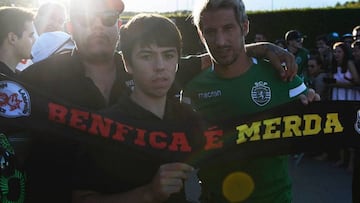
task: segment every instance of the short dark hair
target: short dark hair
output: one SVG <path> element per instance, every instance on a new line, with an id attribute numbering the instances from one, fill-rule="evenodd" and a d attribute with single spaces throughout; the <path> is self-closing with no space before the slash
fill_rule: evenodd
<path id="1" fill-rule="evenodd" d="M 170 19 L 160 15 L 156 14 L 138 14 L 131 19 L 124 25 L 120 28 L 120 49 L 122 52 L 124 58 L 131 66 L 131 54 L 135 45 L 138 43 L 142 46 L 146 46 L 148 45 L 155 44 L 159 46 L 167 46 L 176 47 L 180 58 L 181 52 L 182 42 L 182 38 L 179 30 L 175 24 Z"/>
<path id="2" fill-rule="evenodd" d="M 25 23 L 28 22 L 32 22 L 34 17 L 34 13 L 29 10 L 25 8 L 19 7 L 1 7 L 0 10 L 0 41 L 1 45 L 2 43 L 9 33 L 12 32 L 18 36 L 18 37 L 22 37 L 22 33 L 24 32 L 25 28 Z"/>

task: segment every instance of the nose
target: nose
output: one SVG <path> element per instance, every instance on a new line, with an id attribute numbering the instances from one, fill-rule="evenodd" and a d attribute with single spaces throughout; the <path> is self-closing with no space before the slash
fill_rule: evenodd
<path id="1" fill-rule="evenodd" d="M 94 17 L 93 22 L 90 22 L 90 24 L 91 24 L 95 27 L 99 27 L 103 26 L 102 21 L 101 23 L 101 18 L 99 16 L 95 16 L 97 17 Z"/>
<path id="2" fill-rule="evenodd" d="M 157 56 L 155 61 L 154 68 L 155 66 L 155 71 L 159 72 L 164 70 L 165 68 L 165 63 L 166 63 L 163 57 L 161 56 Z"/>
<path id="3" fill-rule="evenodd" d="M 225 45 L 226 40 L 225 37 L 224 33 L 220 31 L 216 33 L 215 39 L 215 43 L 217 46 L 221 46 Z"/>

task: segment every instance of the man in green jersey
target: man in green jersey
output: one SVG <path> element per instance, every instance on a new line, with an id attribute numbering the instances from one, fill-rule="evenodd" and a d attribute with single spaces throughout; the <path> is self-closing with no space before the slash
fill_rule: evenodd
<path id="1" fill-rule="evenodd" d="M 304 37 L 299 31 L 295 30 L 291 30 L 287 32 L 286 31 L 285 38 L 287 45 L 287 50 L 295 56 L 295 59 L 298 66 L 298 74 L 301 78 L 306 79 L 307 65 L 309 56 L 309 52 L 307 49 L 303 48 L 303 43 Z"/>
<path id="2" fill-rule="evenodd" d="M 245 47 L 245 38 L 249 31 L 249 23 L 242 0 L 204 0 L 198 9 L 193 10 L 194 23 L 197 27 L 200 37 L 212 59 L 213 65 L 189 82 L 184 91 L 184 100 L 188 100 L 204 117 L 212 121 L 230 118 L 266 110 L 284 103 L 297 99 L 300 94 L 306 93 L 307 88 L 298 76 L 288 83 L 282 81 L 268 62 L 247 57 Z M 203 181 L 204 188 L 203 195 L 207 202 L 239 202 L 280 203 L 291 202 L 291 183 L 288 172 L 288 156 L 278 156 L 276 157 L 261 158 L 244 162 L 229 163 L 220 167 L 200 169 L 200 177 Z"/>

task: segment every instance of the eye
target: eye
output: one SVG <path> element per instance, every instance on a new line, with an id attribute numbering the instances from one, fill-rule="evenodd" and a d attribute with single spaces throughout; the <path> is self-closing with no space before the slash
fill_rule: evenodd
<path id="1" fill-rule="evenodd" d="M 203 33 L 204 33 L 205 36 L 209 37 L 213 37 L 214 36 L 216 32 L 215 29 L 205 29 Z"/>
<path id="2" fill-rule="evenodd" d="M 145 60 L 151 60 L 152 59 L 152 55 L 150 54 L 144 53 L 139 55 L 140 59 Z"/>
<path id="3" fill-rule="evenodd" d="M 229 31 L 230 31 L 235 27 L 231 24 L 226 25 L 224 26 L 224 30 Z"/>
<path id="4" fill-rule="evenodd" d="M 165 59 L 173 59 L 175 56 L 176 58 L 175 53 L 167 53 L 164 55 Z"/>

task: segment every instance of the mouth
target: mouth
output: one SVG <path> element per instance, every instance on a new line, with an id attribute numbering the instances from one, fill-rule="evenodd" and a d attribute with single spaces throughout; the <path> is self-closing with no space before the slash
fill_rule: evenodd
<path id="1" fill-rule="evenodd" d="M 224 56 L 226 55 L 230 52 L 230 48 L 228 47 L 220 47 L 222 48 L 217 48 L 215 52 L 217 55 Z"/>
<path id="2" fill-rule="evenodd" d="M 154 78 L 152 81 L 152 82 L 156 88 L 157 87 L 162 88 L 170 86 L 169 85 L 169 79 L 165 77 L 156 77 L 158 78 Z"/>
<path id="3" fill-rule="evenodd" d="M 109 40 L 107 36 L 102 34 L 97 34 L 99 35 L 93 35 L 89 36 L 89 40 L 92 41 L 109 41 Z"/>

